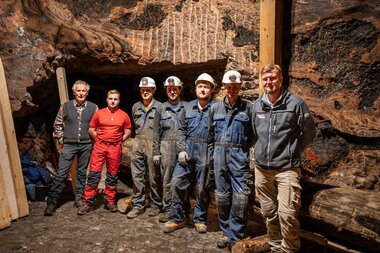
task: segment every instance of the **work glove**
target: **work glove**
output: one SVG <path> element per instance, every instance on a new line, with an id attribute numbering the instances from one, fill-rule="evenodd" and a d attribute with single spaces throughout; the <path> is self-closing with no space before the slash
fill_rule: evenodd
<path id="1" fill-rule="evenodd" d="M 181 151 L 178 156 L 178 161 L 180 165 L 183 165 L 181 166 L 187 165 L 188 157 L 187 153 L 185 151 Z"/>
<path id="2" fill-rule="evenodd" d="M 161 164 L 161 155 L 154 155 L 153 158 L 153 163 L 158 166 L 159 165 Z"/>

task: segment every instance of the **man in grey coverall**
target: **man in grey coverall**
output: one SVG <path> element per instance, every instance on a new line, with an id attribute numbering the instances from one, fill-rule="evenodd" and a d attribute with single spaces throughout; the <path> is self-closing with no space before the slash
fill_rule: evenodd
<path id="1" fill-rule="evenodd" d="M 177 76 L 170 76 L 165 80 L 164 85 L 168 99 L 169 100 L 161 104 L 156 112 L 154 119 L 154 129 L 153 158 L 155 165 L 161 165 L 161 184 L 163 192 L 162 199 L 162 212 L 159 216 L 159 222 L 167 222 L 170 217 L 171 195 L 171 181 L 174 168 L 177 161 L 177 134 L 179 118 L 181 114 L 182 110 L 184 110 L 185 103 L 181 101 L 180 96 L 182 89 L 182 82 Z"/>
<path id="2" fill-rule="evenodd" d="M 161 103 L 153 98 L 156 88 L 155 81 L 149 77 L 144 77 L 140 80 L 139 87 L 142 100 L 134 104 L 132 108 L 132 113 L 133 125 L 135 133 L 135 137 L 132 143 L 131 168 L 134 187 L 134 191 L 132 200 L 133 206 L 132 210 L 127 214 L 127 218 L 134 218 L 144 212 L 145 198 L 146 200 L 147 185 L 150 190 L 148 216 L 155 216 L 160 213 L 161 199 L 161 194 L 158 187 L 159 169 L 153 162 L 153 134 L 154 116 L 157 109 Z M 146 182 L 146 175 L 148 175 L 149 182 Z"/>

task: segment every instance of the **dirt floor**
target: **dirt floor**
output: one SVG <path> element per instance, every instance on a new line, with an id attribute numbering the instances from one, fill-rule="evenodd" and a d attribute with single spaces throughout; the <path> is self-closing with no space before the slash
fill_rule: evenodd
<path id="1" fill-rule="evenodd" d="M 221 233 L 218 226 L 217 213 L 214 205 L 210 207 L 209 214 L 208 234 L 198 234 L 191 223 L 184 228 L 169 234 L 163 234 L 163 223 L 159 223 L 158 217 L 149 217 L 146 212 L 135 219 L 128 219 L 124 213 L 111 213 L 102 208 L 102 204 L 98 203 L 96 210 L 83 216 L 78 216 L 73 205 L 73 197 L 71 191 L 66 188 L 61 199 L 60 205 L 53 216 L 47 217 L 43 215 L 46 204 L 42 202 L 30 202 L 30 215 L 12 222 L 11 227 L 0 231 L 0 252 L 4 253 L 11 252 L 42 252 L 46 253 L 55 252 L 100 252 L 104 253 L 113 252 L 215 252 L 228 252 L 228 249 L 218 249 L 215 244 Z M 248 236 L 257 236 L 265 233 L 264 225 L 250 221 L 248 225 Z M 314 253 L 333 252 L 310 242 L 303 242 L 303 252 Z M 122 197 L 132 193 L 132 189 L 124 184 L 120 184 L 118 197 Z"/>

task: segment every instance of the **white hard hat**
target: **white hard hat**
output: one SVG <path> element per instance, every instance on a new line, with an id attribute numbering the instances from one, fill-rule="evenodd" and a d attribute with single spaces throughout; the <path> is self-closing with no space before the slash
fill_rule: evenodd
<path id="1" fill-rule="evenodd" d="M 241 75 L 238 71 L 232 70 L 228 70 L 223 76 L 222 82 L 223 84 L 238 83 L 242 84 L 241 79 Z"/>
<path id="2" fill-rule="evenodd" d="M 152 78 L 148 77 L 144 77 L 140 80 L 139 87 L 142 88 L 144 87 L 149 88 L 156 88 L 156 86 L 155 82 Z"/>
<path id="3" fill-rule="evenodd" d="M 195 82 L 195 85 L 197 85 L 199 81 L 205 81 L 209 83 L 214 87 L 212 88 L 215 88 L 216 84 L 214 80 L 210 75 L 206 73 L 201 73 L 203 74 L 199 75 Z"/>
<path id="4" fill-rule="evenodd" d="M 178 87 L 182 87 L 182 82 L 178 77 L 174 76 L 170 76 L 165 80 L 164 84 L 164 88 L 165 87 L 169 85 L 178 86 Z"/>

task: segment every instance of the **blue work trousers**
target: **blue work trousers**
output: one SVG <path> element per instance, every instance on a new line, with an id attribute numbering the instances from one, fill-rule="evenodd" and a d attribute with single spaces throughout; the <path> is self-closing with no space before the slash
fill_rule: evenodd
<path id="1" fill-rule="evenodd" d="M 232 146 L 228 147 L 215 144 L 214 151 L 214 167 L 216 191 L 216 199 L 219 216 L 220 227 L 224 235 L 228 237 L 229 242 L 233 243 L 242 239 L 246 228 L 248 209 L 248 198 L 251 191 L 251 186 L 253 185 L 252 174 L 249 173 L 249 159 L 248 152 L 237 146 L 235 147 Z"/>
<path id="2" fill-rule="evenodd" d="M 177 160 L 176 141 L 175 139 L 171 139 L 167 140 L 162 140 L 160 146 L 161 153 L 163 154 L 161 158 L 161 181 L 163 193 L 162 194 L 162 213 L 169 213 L 172 200 L 172 196 L 171 183 L 174 169 L 176 165 Z"/>
<path id="3" fill-rule="evenodd" d="M 192 141 L 187 141 L 186 146 L 186 151 L 190 159 L 184 167 L 177 163 L 173 173 L 172 184 L 172 195 L 171 216 L 171 220 L 175 222 L 179 222 L 184 220 L 188 216 L 190 207 L 189 204 L 189 198 L 192 182 L 195 182 L 195 198 L 196 202 L 194 209 L 193 221 L 196 225 L 198 223 L 205 224 L 207 220 L 207 213 L 210 201 L 210 190 L 205 188 L 206 180 L 209 168 L 208 164 L 209 158 L 208 147 L 207 142 L 199 143 Z"/>

